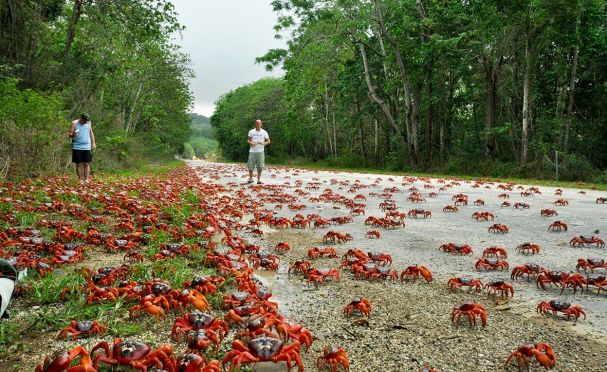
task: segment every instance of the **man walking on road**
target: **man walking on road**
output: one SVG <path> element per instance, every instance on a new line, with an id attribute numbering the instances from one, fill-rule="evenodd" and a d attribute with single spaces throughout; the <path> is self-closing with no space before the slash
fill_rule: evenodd
<path id="1" fill-rule="evenodd" d="M 254 182 L 253 177 L 253 172 L 256 167 L 257 169 L 257 184 L 263 184 L 260 180 L 261 174 L 265 164 L 265 159 L 264 146 L 270 144 L 270 139 L 268 134 L 262 127 L 262 121 L 258 119 L 255 123 L 255 129 L 251 129 L 248 134 L 248 139 L 247 141 L 250 146 L 248 162 L 249 178 L 248 182 L 249 184 Z"/>
<path id="2" fill-rule="evenodd" d="M 92 160 L 92 149 L 96 149 L 95 139 L 90 119 L 88 114 L 82 114 L 80 118 L 71 122 L 69 137 L 72 138 L 72 162 L 76 164 L 76 172 L 79 179 L 80 183 L 88 182 L 90 174 L 90 163 Z"/>

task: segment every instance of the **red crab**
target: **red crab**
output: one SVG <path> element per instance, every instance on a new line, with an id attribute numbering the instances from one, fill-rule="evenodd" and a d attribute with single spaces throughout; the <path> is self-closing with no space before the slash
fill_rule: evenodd
<path id="1" fill-rule="evenodd" d="M 312 268 L 306 272 L 308 286 L 312 282 L 315 284 L 321 283 L 330 278 L 335 278 L 338 282 L 340 279 L 339 271 L 336 269 L 321 268 L 321 269 Z"/>
<path id="2" fill-rule="evenodd" d="M 292 272 L 295 274 L 304 274 L 313 266 L 310 262 L 303 259 L 297 259 L 293 264 L 289 267 L 288 272 L 289 276 Z"/>
<path id="3" fill-rule="evenodd" d="M 201 355 L 193 353 L 186 353 L 177 360 L 177 366 L 176 371 L 183 372 L 221 372 L 221 368 L 220 364 L 218 360 L 213 360 L 207 363 L 206 358 Z"/>
<path id="4" fill-rule="evenodd" d="M 468 255 L 473 253 L 473 250 L 471 246 L 466 244 L 462 245 L 457 245 L 453 243 L 443 243 L 439 248 L 439 250 L 450 253 L 458 253 L 462 255 Z"/>
<path id="5" fill-rule="evenodd" d="M 449 279 L 447 283 L 448 287 L 452 290 L 456 290 L 462 287 L 474 288 L 477 293 L 481 291 L 484 284 L 480 279 L 473 279 L 467 276 L 461 277 L 456 277 Z"/>
<path id="6" fill-rule="evenodd" d="M 485 284 L 485 289 L 487 289 L 489 295 L 496 294 L 500 292 L 501 297 L 505 297 L 514 296 L 514 287 L 510 284 L 504 281 L 500 280 L 501 281 L 495 281 Z"/>
<path id="7" fill-rule="evenodd" d="M 605 244 L 603 240 L 597 237 L 593 236 L 589 237 L 579 236 L 578 237 L 574 237 L 571 239 L 569 244 L 573 247 L 581 247 L 583 246 L 595 244 L 597 248 L 601 248 L 605 247 Z"/>
<path id="8" fill-rule="evenodd" d="M 448 205 L 443 208 L 443 212 L 458 212 L 459 210 L 456 206 Z"/>
<path id="9" fill-rule="evenodd" d="M 68 334 L 71 334 L 74 340 L 82 336 L 87 336 L 91 334 L 104 334 L 107 330 L 107 326 L 100 324 L 96 321 L 80 321 L 72 320 L 69 326 L 61 330 L 56 338 L 67 338 Z"/>
<path id="10" fill-rule="evenodd" d="M 453 323 L 459 323 L 461 316 L 467 316 L 471 327 L 476 325 L 476 316 L 478 315 L 480 318 L 482 323 L 482 327 L 485 327 L 487 322 L 486 310 L 483 306 L 477 303 L 471 302 L 466 302 L 458 307 L 454 307 L 451 315 L 451 319 Z"/>
<path id="11" fill-rule="evenodd" d="M 343 311 L 345 317 L 348 318 L 351 316 L 354 310 L 358 310 L 364 317 L 369 317 L 372 309 L 370 302 L 366 299 L 361 297 L 356 297 L 347 305 L 346 305 Z"/>
<path id="12" fill-rule="evenodd" d="M 406 269 L 402 271 L 400 276 L 402 281 L 410 279 L 414 282 L 416 282 L 419 276 L 422 276 L 427 282 L 431 282 L 433 279 L 432 274 L 430 270 L 424 266 L 420 265 L 410 265 Z"/>
<path id="13" fill-rule="evenodd" d="M 270 270 L 274 271 L 278 270 L 279 262 L 279 258 L 275 255 L 268 252 L 263 251 L 261 252 L 252 254 L 249 258 L 250 263 L 255 269 Z"/>
<path id="14" fill-rule="evenodd" d="M 516 266 L 511 273 L 511 279 L 517 279 L 523 276 L 523 275 L 527 275 L 527 280 L 530 281 L 531 277 L 536 278 L 540 272 L 544 270 L 543 268 L 536 264 L 524 264 L 526 265 Z"/>
<path id="15" fill-rule="evenodd" d="M 171 335 L 173 339 L 179 340 L 182 334 L 187 334 L 190 330 L 197 331 L 203 329 L 212 331 L 216 333 L 221 341 L 229 331 L 227 324 L 224 320 L 216 318 L 210 314 L 197 311 L 185 314 L 183 317 L 177 317 L 172 328 Z"/>
<path id="16" fill-rule="evenodd" d="M 61 372 L 65 371 L 74 372 L 96 372 L 97 370 L 93 365 L 90 355 L 82 346 L 77 346 L 70 350 L 61 350 L 54 353 L 50 356 L 46 356 L 42 365 L 37 365 L 34 372 Z M 76 367 L 69 367 L 72 365 L 72 361 L 78 357 L 80 358 Z"/>
<path id="17" fill-rule="evenodd" d="M 526 203 L 518 202 L 516 203 L 515 203 L 513 207 L 516 209 L 529 209 L 530 207 L 530 205 Z"/>
<path id="18" fill-rule="evenodd" d="M 491 233 L 496 233 L 505 234 L 509 232 L 509 228 L 506 225 L 502 224 L 494 224 L 488 228 L 488 231 Z"/>
<path id="19" fill-rule="evenodd" d="M 561 221 L 555 221 L 548 227 L 548 231 L 553 231 L 557 232 L 566 231 L 568 230 L 568 225 L 565 223 Z"/>
<path id="20" fill-rule="evenodd" d="M 301 344 L 297 341 L 293 341 L 287 345 L 279 337 L 270 337 L 263 335 L 249 340 L 246 344 L 240 340 L 234 340 L 232 344 L 232 349 L 224 358 L 222 362 L 225 365 L 229 364 L 228 369 L 229 372 L 240 369 L 241 364 L 245 364 L 261 362 L 272 362 L 277 363 L 285 361 L 289 372 L 291 370 L 293 361 L 298 367 L 298 371 L 303 372 L 304 368 L 300 354 Z"/>
<path id="21" fill-rule="evenodd" d="M 323 350 L 323 354 L 317 358 L 317 368 L 322 371 L 327 367 L 332 372 L 337 372 L 339 366 L 341 365 L 345 371 L 349 371 L 349 362 L 346 353 L 344 349 L 340 347 L 332 347 L 326 346 Z"/>
<path id="22" fill-rule="evenodd" d="M 368 252 L 367 254 L 370 259 L 374 262 L 380 265 L 389 266 L 392 264 L 392 259 L 391 255 L 381 252 Z"/>
<path id="23" fill-rule="evenodd" d="M 94 357 L 94 368 L 98 368 L 100 362 L 114 366 L 119 365 L 127 366 L 144 371 L 151 366 L 155 366 L 174 370 L 175 362 L 171 346 L 165 344 L 154 351 L 146 344 L 138 341 L 130 340 L 124 340 L 120 338 L 114 339 L 111 351 L 108 342 L 104 341 L 94 346 L 91 351 L 91 356 L 93 356 L 96 350 L 101 349 L 105 351 L 105 355 L 99 354 Z"/>
<path id="24" fill-rule="evenodd" d="M 603 269 L 607 269 L 607 263 L 605 259 L 599 258 L 592 258 L 584 259 L 580 258 L 579 260 L 578 258 L 578 263 L 576 266 L 576 270 L 578 271 L 582 270 L 587 271 L 589 268 L 591 272 L 595 270 L 596 269 L 602 268 Z"/>
<path id="25" fill-rule="evenodd" d="M 539 343 L 537 344 L 526 344 L 519 346 L 517 350 L 511 353 L 506 360 L 504 367 L 505 369 L 514 358 L 517 363 L 518 370 L 523 371 L 523 363 L 526 370 L 529 371 L 530 358 L 535 358 L 538 363 L 546 369 L 551 369 L 555 366 L 557 359 L 555 352 L 547 343 Z"/>
<path id="26" fill-rule="evenodd" d="M 367 232 L 365 236 L 368 238 L 375 238 L 379 239 L 381 235 L 379 231 L 375 230 L 371 230 Z"/>
<path id="27" fill-rule="evenodd" d="M 489 247 L 485 249 L 484 249 L 482 257 L 485 258 L 496 257 L 494 258 L 504 259 L 508 256 L 506 251 L 504 248 L 498 247 L 492 246 L 494 247 Z"/>
<path id="28" fill-rule="evenodd" d="M 432 214 L 431 211 L 429 211 L 421 209 L 413 209 L 409 211 L 407 215 L 411 218 L 416 218 L 421 215 L 424 219 L 428 217 L 431 217 Z"/>
<path id="29" fill-rule="evenodd" d="M 495 217 L 494 214 L 493 214 L 489 212 L 475 212 L 472 214 L 472 218 L 474 218 L 478 221 L 485 221 L 494 220 Z"/>
<path id="30" fill-rule="evenodd" d="M 289 244 L 286 242 L 280 242 L 275 246 L 275 250 L 279 252 L 280 253 L 284 253 L 291 249 L 290 248 Z"/>
<path id="31" fill-rule="evenodd" d="M 541 216 L 547 217 L 558 216 L 558 212 L 552 209 L 542 209 L 541 212 Z"/>
<path id="32" fill-rule="evenodd" d="M 309 249 L 307 253 L 309 258 L 312 259 L 316 259 L 324 257 L 334 258 L 338 257 L 336 252 L 334 248 L 330 247 L 324 248 L 312 247 L 314 248 Z"/>
<path id="33" fill-rule="evenodd" d="M 554 203 L 555 205 L 560 206 L 568 206 L 568 204 L 569 204 L 567 200 L 563 199 L 557 199 Z"/>
<path id="34" fill-rule="evenodd" d="M 531 243 L 527 242 L 528 243 L 524 243 L 517 245 L 516 250 L 524 254 L 535 254 L 540 252 L 540 245 L 535 243 Z"/>
<path id="35" fill-rule="evenodd" d="M 566 316 L 567 320 L 569 320 L 571 316 L 575 317 L 576 322 L 582 314 L 586 319 L 586 314 L 582 308 L 578 305 L 571 305 L 569 302 L 560 300 L 552 300 L 550 301 L 540 301 L 537 306 L 536 311 L 546 316 L 550 311 L 555 315 L 559 312 Z"/>
<path id="36" fill-rule="evenodd" d="M 508 270 L 509 266 L 508 262 L 506 261 L 495 258 L 481 258 L 476 262 L 475 266 L 478 271 L 482 269 L 487 270 L 498 270 L 496 269 L 504 270 Z"/>

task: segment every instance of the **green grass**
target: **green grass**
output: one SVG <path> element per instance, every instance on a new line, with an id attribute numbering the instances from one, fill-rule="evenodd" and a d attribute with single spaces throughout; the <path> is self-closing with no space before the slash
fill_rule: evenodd
<path id="1" fill-rule="evenodd" d="M 164 162 L 156 164 L 149 164 L 141 165 L 137 167 L 128 169 L 118 169 L 96 173 L 95 177 L 99 177 L 105 180 L 117 180 L 122 177 L 142 177 L 162 175 L 167 173 L 173 169 L 185 166 L 185 162 L 172 159 L 174 160 L 168 160 Z"/>

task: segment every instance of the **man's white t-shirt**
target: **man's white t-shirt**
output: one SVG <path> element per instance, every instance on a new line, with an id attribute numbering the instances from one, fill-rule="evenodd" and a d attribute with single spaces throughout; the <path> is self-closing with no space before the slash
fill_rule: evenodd
<path id="1" fill-rule="evenodd" d="M 265 145 L 263 144 L 269 137 L 268 133 L 263 129 L 258 130 L 256 128 L 249 130 L 248 136 L 254 144 L 253 146 L 250 146 L 250 152 L 252 153 L 263 152 Z"/>

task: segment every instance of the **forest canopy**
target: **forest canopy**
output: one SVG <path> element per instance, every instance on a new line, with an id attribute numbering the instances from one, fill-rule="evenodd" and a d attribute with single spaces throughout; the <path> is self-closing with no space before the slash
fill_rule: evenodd
<path id="1" fill-rule="evenodd" d="M 188 66 L 190 60 L 173 42 L 182 29 L 172 4 L 166 0 L 127 0 L 110 1 L 88 0 L 0 0 L 0 133 L 0 178 L 38 175 L 62 171 L 70 165 L 68 137 L 69 121 L 78 117 L 83 111 L 90 114 L 96 136 L 98 149 L 95 153 L 95 168 L 112 168 L 175 155 L 190 136 L 188 112 L 193 101 L 187 83 L 192 74 Z"/>
<path id="2" fill-rule="evenodd" d="M 559 152 L 562 179 L 607 181 L 607 60 L 607 9 L 603 0 L 480 0 L 458 1 L 419 0 L 276 0 L 271 3 L 278 15 L 277 35 L 287 39 L 287 48 L 271 50 L 256 60 L 270 69 L 283 67 L 285 79 L 259 81 L 230 92 L 219 100 L 212 120 L 223 154 L 233 160 L 241 160 L 246 153 L 245 131 L 256 117 L 267 118 L 272 144 L 268 149 L 273 158 L 282 161 L 296 158 L 325 164 L 421 171 L 425 170 L 474 175 L 554 177 L 555 152 Z"/>

